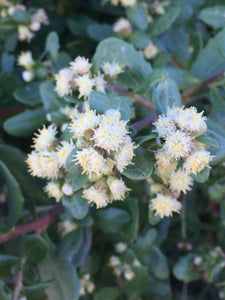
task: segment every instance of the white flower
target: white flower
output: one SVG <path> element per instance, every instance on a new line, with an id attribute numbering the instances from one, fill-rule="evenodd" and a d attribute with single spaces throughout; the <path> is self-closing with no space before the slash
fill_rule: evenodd
<path id="1" fill-rule="evenodd" d="M 38 132 L 40 133 L 34 133 L 35 137 L 33 139 L 34 145 L 31 147 L 34 147 L 36 151 L 48 151 L 49 149 L 56 140 L 57 129 L 56 128 L 54 125 L 51 125 L 46 128 L 45 124 L 42 129 L 38 129 Z"/>
<path id="2" fill-rule="evenodd" d="M 154 211 L 156 216 L 159 215 L 160 217 L 160 218 L 172 216 L 173 212 L 175 212 L 179 213 L 181 209 L 181 203 L 174 199 L 168 195 L 157 194 L 156 198 L 152 199 L 151 201 L 150 208 Z"/>
<path id="3" fill-rule="evenodd" d="M 21 52 L 19 56 L 18 57 L 17 62 L 18 60 L 18 65 L 24 67 L 28 69 L 31 68 L 34 64 L 35 63 L 32 57 L 32 53 L 29 51 L 25 51 L 27 52 Z"/>
<path id="4" fill-rule="evenodd" d="M 195 174 L 201 171 L 206 167 L 209 167 L 209 163 L 212 159 L 213 158 L 208 151 L 204 150 L 199 150 L 190 155 L 186 160 L 184 164 L 184 168 L 187 172 Z"/>
<path id="5" fill-rule="evenodd" d="M 47 193 L 49 197 L 52 197 L 56 199 L 56 202 L 59 202 L 61 199 L 63 195 L 62 191 L 61 190 L 60 185 L 57 183 L 53 182 L 49 181 L 51 182 L 48 182 L 44 189 L 45 192 Z"/>
<path id="6" fill-rule="evenodd" d="M 92 174 L 93 173 L 99 175 L 103 174 L 105 171 L 105 162 L 106 162 L 102 155 L 97 152 L 94 148 L 90 147 L 76 152 L 74 161 L 76 161 L 83 167 L 83 171 L 82 174 L 87 173 L 90 177 Z"/>
<path id="7" fill-rule="evenodd" d="M 125 196 L 126 191 L 128 191 L 131 189 L 128 189 L 122 179 L 120 179 L 110 176 L 109 178 L 108 176 L 107 183 L 109 188 L 111 193 L 112 193 L 113 200 L 122 200 L 126 197 Z"/>
<path id="8" fill-rule="evenodd" d="M 31 16 L 31 20 L 32 22 L 36 22 L 42 24 L 48 25 L 49 23 L 49 21 L 45 11 L 43 8 L 39 8 L 41 9 L 37 9 L 39 10 Z"/>
<path id="9" fill-rule="evenodd" d="M 98 74 L 95 78 L 94 76 L 95 85 L 95 89 L 100 92 L 105 93 L 105 86 L 107 83 L 104 79 L 104 75 L 102 75 L 99 71 Z"/>
<path id="10" fill-rule="evenodd" d="M 122 253 L 127 249 L 127 245 L 125 243 L 121 242 L 120 242 L 116 244 L 115 247 L 116 252 L 121 253 Z"/>
<path id="11" fill-rule="evenodd" d="M 170 117 L 165 117 L 164 115 L 160 115 L 158 120 L 154 123 L 153 124 L 156 128 L 155 130 L 158 134 L 159 137 L 163 137 L 165 138 L 170 132 L 175 131 L 176 128 L 175 123 Z"/>
<path id="12" fill-rule="evenodd" d="M 114 256 L 114 255 L 110 257 L 109 260 L 109 266 L 112 267 L 116 267 L 121 265 L 121 262 L 118 256 Z"/>
<path id="13" fill-rule="evenodd" d="M 34 176 L 50 179 L 57 179 L 59 176 L 60 167 L 58 162 L 57 153 L 55 152 L 48 152 L 38 153 L 34 151 L 32 151 L 29 155 L 28 153 L 28 158 L 26 161 L 28 165 L 29 169 L 29 172 Z"/>
<path id="14" fill-rule="evenodd" d="M 145 48 L 143 52 L 144 56 L 148 59 L 154 58 L 157 54 L 159 51 L 157 46 L 155 46 L 151 41 L 150 44 Z"/>
<path id="15" fill-rule="evenodd" d="M 136 148 L 132 142 L 131 142 L 127 144 L 126 144 L 119 149 L 114 155 L 114 158 L 116 162 L 117 169 L 121 172 L 122 172 L 124 168 L 130 164 L 132 164 L 132 159 L 134 155 L 134 149 Z"/>
<path id="16" fill-rule="evenodd" d="M 16 9 L 15 6 L 11 6 L 8 10 L 8 14 L 11 16 L 15 13 Z"/>
<path id="17" fill-rule="evenodd" d="M 95 146 L 99 147 L 105 150 L 109 153 L 111 151 L 117 151 L 121 146 L 124 142 L 127 134 L 126 126 L 127 122 L 119 120 L 117 120 L 115 116 L 115 118 L 109 118 L 105 116 L 104 115 L 99 124 L 99 127 L 94 130 L 94 134 L 93 138 L 95 142 Z"/>
<path id="18" fill-rule="evenodd" d="M 71 184 L 64 183 L 62 187 L 62 191 L 64 195 L 65 193 L 65 195 L 69 196 L 73 194 L 73 190 Z"/>
<path id="19" fill-rule="evenodd" d="M 19 25 L 18 28 L 18 32 L 19 40 L 22 41 L 26 41 L 30 42 L 31 40 L 34 36 L 34 34 L 28 29 L 29 28 L 23 25 Z"/>
<path id="20" fill-rule="evenodd" d="M 184 158 L 188 156 L 192 150 L 194 146 L 193 142 L 192 141 L 193 138 L 188 134 L 182 131 L 178 130 L 174 132 L 170 132 L 166 137 L 165 144 L 164 142 L 163 149 L 164 149 L 166 154 L 171 158 L 176 159 Z"/>
<path id="21" fill-rule="evenodd" d="M 91 68 L 92 64 L 89 63 L 89 60 L 84 57 L 78 56 L 75 60 L 75 61 L 70 63 L 70 68 L 72 72 L 76 75 L 81 75 L 81 76 L 89 73 Z"/>
<path id="22" fill-rule="evenodd" d="M 101 117 L 97 116 L 95 111 L 91 110 L 83 113 L 81 113 L 75 118 L 72 117 L 72 123 L 69 128 L 74 133 L 74 137 L 80 137 L 84 136 L 85 132 L 90 129 L 94 130 L 94 128 L 98 125 L 100 118 Z"/>
<path id="23" fill-rule="evenodd" d="M 178 192 L 182 192 L 186 193 L 186 191 L 191 190 L 191 186 L 193 183 L 193 178 L 189 175 L 183 170 L 179 169 L 178 171 L 173 171 L 170 176 L 170 188 L 173 190 L 177 190 Z"/>
<path id="24" fill-rule="evenodd" d="M 128 264 L 124 264 L 124 275 L 125 279 L 129 281 L 130 280 L 132 280 L 135 275 L 135 274 L 132 270 L 130 266 Z"/>
<path id="25" fill-rule="evenodd" d="M 137 0 L 120 0 L 122 5 L 125 7 L 130 7 L 135 5 Z"/>
<path id="26" fill-rule="evenodd" d="M 155 7 L 154 12 L 155 13 L 159 15 L 164 15 L 165 14 L 165 10 L 163 6 L 159 3 L 157 3 L 159 4 Z"/>
<path id="27" fill-rule="evenodd" d="M 108 196 L 106 192 L 101 190 L 99 190 L 97 189 L 93 186 L 88 189 L 84 189 L 83 193 L 83 197 L 88 200 L 88 203 L 95 204 L 97 209 L 100 208 L 107 206 L 109 202 L 110 201 Z"/>
<path id="28" fill-rule="evenodd" d="M 118 5 L 120 0 L 110 0 L 110 3 L 115 6 L 117 6 Z"/>
<path id="29" fill-rule="evenodd" d="M 22 73 L 22 77 L 24 81 L 29 82 L 33 80 L 35 76 L 34 72 L 32 71 L 25 71 Z"/>
<path id="30" fill-rule="evenodd" d="M 64 166 L 69 155 L 74 148 L 76 146 L 71 142 L 61 141 L 61 145 L 57 147 L 58 158 L 60 166 Z"/>
<path id="31" fill-rule="evenodd" d="M 41 26 L 41 24 L 37 22 L 33 22 L 29 24 L 29 26 L 30 30 L 35 31 L 35 32 L 40 30 Z"/>
<path id="32" fill-rule="evenodd" d="M 114 25 L 113 27 L 113 31 L 116 32 L 121 33 L 124 37 L 128 37 L 131 33 L 132 32 L 132 28 L 131 24 L 128 20 L 124 18 L 120 18 Z"/>
<path id="33" fill-rule="evenodd" d="M 172 159 L 171 158 L 166 152 L 161 149 L 157 151 L 156 156 L 155 155 L 157 162 L 156 160 L 157 165 L 159 168 L 163 168 L 166 172 L 169 172 L 171 170 L 175 170 L 176 168 L 177 162 Z"/>
<path id="34" fill-rule="evenodd" d="M 61 69 L 58 74 L 55 75 L 56 84 L 56 88 L 55 89 L 59 96 L 63 97 L 63 96 L 67 95 L 72 94 L 72 90 L 74 86 L 74 82 L 73 75 L 70 69 L 66 68 L 62 69 Z"/>
<path id="35" fill-rule="evenodd" d="M 115 77 L 119 74 L 123 72 L 122 68 L 119 64 L 112 62 L 114 63 L 104 62 L 102 66 L 102 69 L 105 74 L 105 75 L 109 75 L 111 77 Z"/>
<path id="36" fill-rule="evenodd" d="M 77 77 L 75 80 L 75 83 L 78 88 L 79 92 L 79 98 L 83 97 L 86 98 L 89 96 L 92 91 L 95 84 L 95 80 L 90 78 L 88 74 L 85 74 L 85 75 Z"/>

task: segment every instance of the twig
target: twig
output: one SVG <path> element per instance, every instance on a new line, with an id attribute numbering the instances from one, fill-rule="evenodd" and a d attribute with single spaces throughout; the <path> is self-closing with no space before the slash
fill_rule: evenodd
<path id="1" fill-rule="evenodd" d="M 127 299 L 130 300 L 130 299 L 126 291 L 126 288 L 124 283 L 121 277 L 117 275 L 115 275 L 116 277 L 117 282 L 119 286 L 126 296 Z"/>
<path id="2" fill-rule="evenodd" d="M 181 218 L 181 233 L 182 239 L 186 239 L 187 238 L 186 227 L 186 199 L 187 198 L 183 197 L 182 202 Z"/>
<path id="3" fill-rule="evenodd" d="M 40 219 L 25 224 L 19 225 L 14 228 L 9 232 L 0 236 L 0 244 L 21 235 L 31 232 L 35 232 L 42 230 L 47 227 L 57 219 L 60 214 L 64 211 L 64 207 L 61 205 L 59 205 L 50 211 L 45 215 L 39 218 Z"/>
<path id="4" fill-rule="evenodd" d="M 225 69 L 224 70 L 217 74 L 205 80 L 200 84 L 190 89 L 183 93 L 182 97 L 183 103 L 184 104 L 186 104 L 188 102 L 188 98 L 203 88 L 210 86 L 211 84 L 224 75 Z"/>
<path id="5" fill-rule="evenodd" d="M 0 109 L 0 118 L 4 118 L 8 117 L 17 113 L 23 112 L 25 110 L 29 108 L 29 106 L 24 106 L 20 107 L 13 107 L 2 109 Z"/>
<path id="6" fill-rule="evenodd" d="M 171 58 L 169 61 L 171 64 L 178 68 L 182 68 L 182 67 L 175 59 Z"/>
<path id="7" fill-rule="evenodd" d="M 156 114 L 154 114 L 150 116 L 145 119 L 142 120 L 133 124 L 131 124 L 131 127 L 138 131 L 139 131 L 147 127 L 156 121 L 157 121 L 158 117 Z"/>
<path id="8" fill-rule="evenodd" d="M 24 265 L 22 263 L 19 271 L 16 277 L 16 279 L 14 291 L 12 300 L 18 300 L 19 298 L 20 288 L 21 290 L 22 285 L 23 273 L 24 269 Z"/>
<path id="9" fill-rule="evenodd" d="M 127 90 L 116 85 L 113 85 L 107 84 L 106 87 L 107 88 L 115 91 L 128 97 L 129 97 L 135 101 L 141 104 L 151 110 L 154 111 L 154 105 L 143 97 L 137 94 L 133 94 L 127 91 Z"/>

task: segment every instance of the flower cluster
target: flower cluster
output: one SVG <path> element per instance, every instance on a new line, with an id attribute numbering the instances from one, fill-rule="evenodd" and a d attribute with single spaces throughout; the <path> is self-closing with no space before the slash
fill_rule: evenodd
<path id="1" fill-rule="evenodd" d="M 113 27 L 113 31 L 119 33 L 125 38 L 129 37 L 132 31 L 132 27 L 130 21 L 125 18 L 121 18 L 119 19 L 118 19 L 116 23 L 115 23 Z"/>
<path id="2" fill-rule="evenodd" d="M 35 74 L 33 70 L 33 66 L 35 65 L 35 61 L 33 60 L 32 53 L 29 51 L 25 51 L 27 52 L 21 52 L 21 53 L 18 57 L 17 62 L 18 60 L 18 65 L 24 67 L 25 69 L 25 71 L 23 71 L 22 76 L 24 80 L 24 81 L 29 82 L 34 78 Z"/>
<path id="3" fill-rule="evenodd" d="M 209 163 L 212 159 L 212 157 L 206 149 L 206 145 L 198 141 L 196 138 L 203 134 L 208 129 L 202 112 L 198 113 L 195 107 L 186 108 L 182 108 L 176 108 L 168 109 L 166 115 L 161 115 L 156 123 L 154 123 L 158 136 L 158 140 L 161 146 L 155 155 L 158 175 L 160 176 L 164 184 L 164 188 L 160 187 L 163 185 L 153 183 L 153 192 L 155 189 L 157 196 L 151 201 L 151 207 L 161 218 L 165 216 L 171 216 L 173 212 L 178 212 L 181 208 L 180 203 L 175 199 L 179 197 L 181 192 L 185 193 L 190 190 L 193 183 L 193 177 L 190 175 L 200 173 L 204 168 L 209 167 Z"/>
<path id="4" fill-rule="evenodd" d="M 49 24 L 49 21 L 44 9 L 40 8 L 40 9 L 36 10 L 36 12 L 30 15 L 30 21 L 28 25 L 18 23 L 18 28 L 17 26 L 19 40 L 21 41 L 25 41 L 30 42 L 31 40 L 34 36 L 34 32 L 36 32 L 40 30 L 42 24 L 47 25 Z M 25 6 L 21 4 L 14 4 L 10 2 L 6 1 L 4 4 L 4 6 L 1 10 L 1 17 L 11 17 L 19 11 L 23 11 L 26 12 L 27 10 Z"/>
<path id="5" fill-rule="evenodd" d="M 83 97 L 86 99 L 94 89 L 101 92 L 105 93 L 105 88 L 106 82 L 103 75 L 99 72 L 96 76 L 92 76 L 91 71 L 92 64 L 88 60 L 83 57 L 78 56 L 74 61 L 70 63 L 70 67 L 68 68 L 61 69 L 58 74 L 55 75 L 56 85 L 56 91 L 60 97 L 67 96 L 65 95 L 70 95 L 75 91 L 79 91 L 79 98 Z"/>
<path id="6" fill-rule="evenodd" d="M 94 292 L 95 286 L 91 279 L 91 277 L 89 273 L 86 273 L 88 274 L 84 274 L 79 280 L 80 284 L 80 295 L 86 295 L 88 293 L 90 294 Z"/>
<path id="7" fill-rule="evenodd" d="M 143 53 L 146 59 L 150 59 L 155 57 L 158 54 L 159 50 L 157 46 L 155 46 L 151 41 L 148 46 L 143 50 Z"/>
<path id="8" fill-rule="evenodd" d="M 116 170 L 122 172 L 125 167 L 130 164 L 134 155 L 134 146 L 126 128 L 127 122 L 122 120 L 119 110 L 110 109 L 103 115 L 97 115 L 95 111 L 89 110 L 72 119 L 72 124 L 70 125 L 70 129 L 77 140 L 76 144 L 79 149 L 76 153 L 74 159 L 75 163 L 80 165 L 83 170 L 82 174 L 87 174 L 89 181 L 94 183 L 91 187 L 84 189 L 83 196 L 90 203 L 95 203 L 97 208 L 104 207 L 114 200 L 123 200 L 128 189 L 122 179 L 116 176 Z"/>
<path id="9" fill-rule="evenodd" d="M 120 3 L 122 6 L 127 7 L 131 7 L 135 5 L 137 1 L 138 0 L 110 0 L 110 3 L 115 6 L 116 6 Z"/>
<path id="10" fill-rule="evenodd" d="M 119 277 L 122 275 L 123 275 L 125 279 L 129 281 L 133 279 L 135 277 L 135 273 L 134 272 L 130 266 L 129 264 L 121 262 L 120 258 L 118 256 L 114 256 L 114 255 L 109 258 L 109 265 L 112 269 L 114 274 Z"/>

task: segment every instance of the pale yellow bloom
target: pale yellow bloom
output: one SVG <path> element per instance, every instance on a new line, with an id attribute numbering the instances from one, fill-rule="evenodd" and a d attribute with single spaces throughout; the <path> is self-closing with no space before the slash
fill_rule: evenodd
<path id="1" fill-rule="evenodd" d="M 49 197 L 52 197 L 56 199 L 56 202 L 59 202 L 61 199 L 63 195 L 62 191 L 61 190 L 60 185 L 57 183 L 53 182 L 49 181 L 51 182 L 48 182 L 44 189 L 45 192 L 47 193 Z"/>
<path id="2" fill-rule="evenodd" d="M 160 217 L 160 218 L 172 216 L 173 212 L 175 212 L 179 213 L 181 209 L 181 203 L 171 197 L 172 196 L 167 195 L 157 194 L 156 198 L 152 199 L 151 202 L 150 206 L 153 211 L 155 211 L 155 215 L 159 215 Z"/>

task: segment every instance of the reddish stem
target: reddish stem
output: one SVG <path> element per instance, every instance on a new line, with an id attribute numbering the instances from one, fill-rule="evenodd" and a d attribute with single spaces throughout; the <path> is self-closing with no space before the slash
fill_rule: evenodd
<path id="1" fill-rule="evenodd" d="M 151 110 L 154 111 L 154 105 L 150 102 L 141 96 L 137 94 L 133 94 L 127 91 L 127 90 L 116 85 L 111 85 L 107 84 L 106 87 L 107 88 L 115 91 L 119 93 L 129 97 L 139 103 Z"/>
<path id="2" fill-rule="evenodd" d="M 5 118 L 18 113 L 22 112 L 30 107 L 28 106 L 23 106 L 21 107 L 14 107 L 2 109 L 0 109 L 0 118 Z"/>
<path id="3" fill-rule="evenodd" d="M 12 300 L 18 300 L 19 298 L 20 288 L 21 290 L 23 277 L 24 266 L 22 265 L 16 277 L 16 279 L 14 291 Z"/>
<path id="4" fill-rule="evenodd" d="M 142 120 L 131 125 L 131 128 L 132 126 L 135 130 L 139 131 L 147 127 L 156 121 L 157 121 L 158 117 L 158 115 L 154 114 L 150 116 L 145 119 Z"/>
<path id="5" fill-rule="evenodd" d="M 57 219 L 60 214 L 64 211 L 64 207 L 62 205 L 58 205 L 50 211 L 45 215 L 41 217 L 37 220 L 30 222 L 26 224 L 19 225 L 15 227 L 9 232 L 0 236 L 0 244 L 18 236 L 31 232 L 35 232 L 42 230 L 47 227 Z"/>

